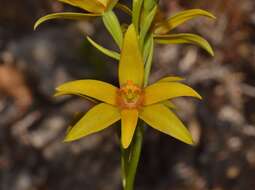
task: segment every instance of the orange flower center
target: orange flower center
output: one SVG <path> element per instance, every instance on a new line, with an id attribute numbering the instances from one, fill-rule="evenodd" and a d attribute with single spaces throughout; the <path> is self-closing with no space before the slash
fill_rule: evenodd
<path id="1" fill-rule="evenodd" d="M 144 93 L 142 89 L 131 81 L 127 81 L 127 83 L 121 87 L 118 91 L 117 96 L 117 105 L 122 109 L 138 109 L 142 107 L 144 100 Z"/>

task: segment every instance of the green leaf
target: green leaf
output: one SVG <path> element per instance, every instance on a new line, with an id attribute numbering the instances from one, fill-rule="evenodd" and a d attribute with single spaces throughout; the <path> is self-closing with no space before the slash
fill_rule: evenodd
<path id="1" fill-rule="evenodd" d="M 153 35 L 150 35 L 145 44 L 144 53 L 144 59 L 146 60 L 145 63 L 145 79 L 144 86 L 147 86 L 148 82 L 148 80 L 150 73 L 153 60 L 154 48 L 154 44 Z"/>
<path id="2" fill-rule="evenodd" d="M 103 47 L 94 41 L 89 37 L 87 35 L 87 40 L 97 49 L 104 54 L 114 59 L 119 60 L 120 60 L 120 54 L 116 52 Z"/>
<path id="3" fill-rule="evenodd" d="M 34 30 L 36 30 L 38 26 L 46 21 L 56 19 L 63 19 L 80 20 L 85 20 L 92 17 L 100 16 L 100 14 L 96 14 L 92 13 L 93 14 L 87 13 L 77 13 L 69 12 L 66 12 L 62 13 L 57 13 L 49 14 L 45 16 L 44 16 L 37 20 L 34 26 Z"/>
<path id="4" fill-rule="evenodd" d="M 157 43 L 164 44 L 193 44 L 199 46 L 205 50 L 211 55 L 214 56 L 214 52 L 211 46 L 208 42 L 208 41 L 201 37 L 197 35 L 193 34 L 186 33 L 182 33 L 180 34 L 176 34 L 160 35 L 156 35 L 154 36 Z"/>
<path id="5" fill-rule="evenodd" d="M 157 10 L 158 7 L 156 5 L 151 12 L 147 15 L 143 23 L 142 22 L 140 37 L 140 41 L 142 47 L 144 42 L 144 41 L 147 34 L 150 28 L 156 14 Z"/>
<path id="6" fill-rule="evenodd" d="M 122 31 L 121 26 L 117 17 L 113 11 L 108 11 L 104 13 L 102 17 L 103 19 L 104 24 L 107 29 L 120 49 L 121 49 L 123 40 L 123 35 Z"/>
<path id="7" fill-rule="evenodd" d="M 136 29 L 136 31 L 139 35 L 139 27 L 140 23 L 138 22 L 140 22 L 141 10 L 143 4 L 143 0 L 133 0 L 133 4 L 132 17 L 132 21 Z"/>
<path id="8" fill-rule="evenodd" d="M 157 24 L 157 25 L 154 32 L 156 34 L 165 34 L 177 27 L 185 22 L 186 22 L 195 18 L 203 16 L 211 19 L 216 19 L 216 17 L 212 14 L 207 11 L 199 9 L 193 9 L 184 11 L 181 12 L 176 14 L 165 21 L 162 22 Z"/>

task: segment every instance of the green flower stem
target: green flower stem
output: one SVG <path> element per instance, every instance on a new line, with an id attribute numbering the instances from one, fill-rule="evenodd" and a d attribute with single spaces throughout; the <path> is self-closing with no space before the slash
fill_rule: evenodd
<path id="1" fill-rule="evenodd" d="M 129 159 L 128 166 L 126 176 L 125 185 L 124 190 L 133 190 L 134 188 L 135 177 L 136 175 L 138 165 L 140 158 L 142 146 L 143 138 L 143 132 L 144 134 L 143 127 L 144 127 L 142 122 L 140 122 L 135 133 L 135 136 L 132 144 L 130 148 L 130 154 L 128 155 L 130 160 Z"/>
<path id="2" fill-rule="evenodd" d="M 125 188 L 126 184 L 126 179 L 127 175 L 126 177 L 127 171 L 127 166 L 129 155 L 128 157 L 129 153 L 129 149 L 127 150 L 122 147 L 122 144 L 121 146 L 121 167 L 122 183 L 123 189 Z"/>
<path id="3" fill-rule="evenodd" d="M 145 68 L 144 87 L 146 87 L 147 86 L 149 81 L 149 77 L 151 70 L 153 60 L 154 48 L 154 42 L 153 35 L 151 35 L 148 37 L 148 41 L 149 47 L 145 47 L 148 48 L 148 56 L 146 58 Z"/>

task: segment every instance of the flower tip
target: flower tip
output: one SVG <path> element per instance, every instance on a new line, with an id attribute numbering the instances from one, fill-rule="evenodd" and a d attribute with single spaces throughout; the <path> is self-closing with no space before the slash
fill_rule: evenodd
<path id="1" fill-rule="evenodd" d="M 130 143 L 126 143 L 122 142 L 122 146 L 125 150 L 126 149 L 129 147 Z"/>
<path id="2" fill-rule="evenodd" d="M 124 139 L 122 137 L 121 142 L 121 144 L 124 149 L 130 148 L 129 147 L 130 145 L 132 140 Z"/>
<path id="3" fill-rule="evenodd" d="M 75 139 L 71 137 L 69 137 L 71 136 L 67 134 L 65 138 L 62 142 L 64 143 L 68 143 L 73 141 L 75 140 L 77 139 Z"/>
<path id="4" fill-rule="evenodd" d="M 191 140 L 190 145 L 193 147 L 197 146 L 196 145 L 196 143 L 193 139 L 192 137 Z"/>
<path id="5" fill-rule="evenodd" d="M 204 98 L 199 94 L 197 94 L 197 98 L 201 100 Z"/>
<path id="6" fill-rule="evenodd" d="M 67 139 L 65 139 L 61 142 L 64 143 L 68 143 L 71 142 Z"/>
<path id="7" fill-rule="evenodd" d="M 56 91 L 53 95 L 53 97 L 58 97 L 64 94 L 62 93 L 56 89 Z"/>
<path id="8" fill-rule="evenodd" d="M 193 139 L 191 135 L 189 138 L 184 141 L 185 143 L 193 147 L 197 146 L 196 145 L 196 143 Z"/>
<path id="9" fill-rule="evenodd" d="M 128 139 L 121 138 L 121 144 L 124 149 L 127 149 L 131 143 L 131 141 L 126 140 Z"/>
<path id="10" fill-rule="evenodd" d="M 33 29 L 34 31 L 37 30 L 37 29 L 42 22 L 42 18 L 39 18 L 35 23 Z"/>
<path id="11" fill-rule="evenodd" d="M 215 20 L 218 18 L 215 16 L 216 15 L 211 14 L 211 18 Z"/>
<path id="12" fill-rule="evenodd" d="M 215 54 L 213 48 L 211 46 L 208 51 L 211 56 L 214 57 Z"/>
<path id="13" fill-rule="evenodd" d="M 36 22 L 33 28 L 34 31 L 36 31 L 38 27 L 38 24 Z"/>
<path id="14" fill-rule="evenodd" d="M 199 93 L 194 90 L 193 92 L 193 96 L 192 94 L 191 96 L 200 100 L 204 99 L 203 98 Z"/>

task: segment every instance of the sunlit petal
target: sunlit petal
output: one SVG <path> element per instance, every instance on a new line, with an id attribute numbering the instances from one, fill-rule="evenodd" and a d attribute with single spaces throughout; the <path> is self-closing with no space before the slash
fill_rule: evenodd
<path id="1" fill-rule="evenodd" d="M 126 83 L 129 79 L 130 80 L 137 85 L 141 86 L 143 84 L 144 74 L 144 66 L 143 61 L 140 50 L 137 35 L 134 26 L 135 25 L 130 25 L 125 35 L 124 39 L 123 48 L 122 48 L 120 61 L 119 68 L 119 76 L 120 86 L 121 86 Z"/>
<path id="2" fill-rule="evenodd" d="M 143 110 L 139 113 L 139 117 L 148 124 L 152 127 L 181 141 L 188 144 L 193 144 L 192 136 L 175 114 L 169 109 L 165 106 L 161 104 L 157 104 L 149 106 L 143 108 Z"/>
<path id="3" fill-rule="evenodd" d="M 100 81 L 94 80 L 78 80 L 76 81 L 68 82 L 61 85 L 56 89 L 58 95 L 69 95 L 67 94 L 82 95 L 87 96 L 110 104 L 115 105 L 116 105 L 116 102 L 117 88 L 111 84 Z"/>
<path id="4" fill-rule="evenodd" d="M 138 120 L 138 111 L 135 109 L 126 109 L 121 111 L 121 140 L 123 147 L 124 148 L 128 148 L 132 140 L 136 127 Z"/>
<path id="5" fill-rule="evenodd" d="M 98 132 L 108 127 L 119 120 L 120 120 L 121 117 L 119 111 L 116 107 L 110 105 L 108 104 L 102 103 L 100 104 L 95 106 L 86 113 L 69 131 L 65 139 L 65 143 L 66 142 L 77 140 L 88 135 Z"/>
<path id="6" fill-rule="evenodd" d="M 98 102 L 99 104 L 98 100 L 95 99 L 84 95 L 78 94 L 74 94 L 76 95 L 86 99 L 92 102 L 97 104 Z M 68 95 L 68 93 L 64 92 L 56 92 L 54 95 L 54 97 L 60 97 L 58 96 Z"/>
<path id="7" fill-rule="evenodd" d="M 201 99 L 201 96 L 194 90 L 188 86 L 187 85 L 175 82 L 159 82 L 149 86 L 145 89 L 145 100 L 144 104 L 147 105 L 154 104 L 166 100 L 178 97 L 187 96 L 195 97 Z"/>
<path id="8" fill-rule="evenodd" d="M 106 6 L 103 1 L 105 0 L 99 0 L 101 1 L 95 0 L 58 0 L 58 1 L 69 4 L 70 5 L 81 8 L 89 12 L 94 13 L 103 13 L 105 11 L 106 7 Z"/>

